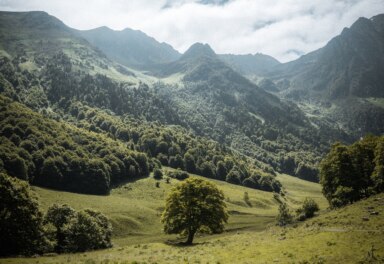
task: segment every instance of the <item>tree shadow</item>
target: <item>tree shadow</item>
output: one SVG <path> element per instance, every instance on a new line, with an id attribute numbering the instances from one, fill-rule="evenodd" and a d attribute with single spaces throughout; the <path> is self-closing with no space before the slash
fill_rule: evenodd
<path id="1" fill-rule="evenodd" d="M 194 242 L 191 244 L 189 244 L 185 242 L 185 238 L 182 239 L 180 238 L 177 239 L 167 240 L 164 242 L 164 244 L 176 247 L 192 247 L 200 245 L 208 244 L 208 242 Z"/>

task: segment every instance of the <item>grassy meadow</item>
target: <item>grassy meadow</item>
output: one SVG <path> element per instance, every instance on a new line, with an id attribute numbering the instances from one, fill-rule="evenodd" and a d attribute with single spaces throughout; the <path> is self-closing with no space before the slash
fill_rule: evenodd
<path id="1" fill-rule="evenodd" d="M 160 180 L 160 186 L 156 187 L 156 181 L 151 177 L 127 183 L 115 189 L 107 196 L 95 196 L 56 191 L 33 187 L 38 194 L 42 208 L 46 209 L 53 203 L 66 203 L 77 209 L 92 208 L 105 214 L 111 219 L 114 229 L 113 241 L 114 247 L 110 249 L 83 253 L 43 256 L 32 258 L 17 258 L 1 259 L 0 263 L 381 263 L 384 259 L 384 209 L 384 195 L 375 196 L 344 208 L 332 211 L 327 211 L 327 203 L 321 193 L 320 185 L 284 175 L 279 175 L 278 179 L 284 184 L 286 193 L 284 197 L 277 197 L 270 193 L 212 180 L 224 192 L 230 217 L 225 233 L 217 235 L 197 235 L 192 246 L 186 247 L 179 244 L 182 239 L 174 235 L 163 235 L 160 220 L 166 195 L 178 181 L 172 179 L 169 184 L 164 180 Z M 275 226 L 275 219 L 278 209 L 278 199 L 284 199 L 293 211 L 307 197 L 311 197 L 319 203 L 321 211 L 319 215 L 307 221 L 284 228 Z M 246 191 L 250 202 L 246 203 L 243 198 Z M 379 213 L 371 215 L 373 211 Z"/>

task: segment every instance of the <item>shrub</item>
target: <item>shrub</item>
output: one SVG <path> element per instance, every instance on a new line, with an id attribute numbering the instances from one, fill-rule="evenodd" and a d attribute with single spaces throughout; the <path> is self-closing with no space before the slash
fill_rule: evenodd
<path id="1" fill-rule="evenodd" d="M 317 203 L 312 199 L 310 198 L 306 198 L 304 202 L 302 207 L 296 210 L 297 215 L 297 219 L 300 221 L 302 221 L 308 218 L 310 218 L 314 216 L 315 212 L 319 211 L 319 207 Z"/>
<path id="2" fill-rule="evenodd" d="M 154 170 L 154 171 L 153 175 L 154 179 L 159 180 L 163 178 L 163 174 L 161 170 L 157 168 Z"/>
<path id="3" fill-rule="evenodd" d="M 179 169 L 177 170 L 175 170 L 168 173 L 169 177 L 174 178 L 179 180 L 183 180 L 188 178 L 189 176 L 190 175 L 186 172 Z"/>
<path id="4" fill-rule="evenodd" d="M 279 210 L 277 218 L 277 222 L 279 226 L 285 226 L 288 224 L 292 223 L 293 219 L 293 218 L 288 208 L 286 203 L 281 203 L 279 206 Z"/>
<path id="5" fill-rule="evenodd" d="M 66 205 L 59 205 L 55 204 L 48 209 L 45 219 L 45 222 L 52 225 L 55 229 L 56 234 L 55 237 L 57 245 L 55 249 L 58 252 L 81 252 L 91 250 L 111 247 L 112 226 L 108 218 L 99 212 L 88 209 L 78 212 Z"/>
<path id="6" fill-rule="evenodd" d="M 112 246 L 111 241 L 112 228 L 110 222 L 103 214 L 87 209 L 88 210 L 81 211 L 76 214 L 76 217 L 72 218 L 68 224 L 65 227 L 64 231 L 66 235 L 66 243 L 65 250 L 68 252 L 83 252 L 88 250 L 92 250 L 111 247 Z"/>

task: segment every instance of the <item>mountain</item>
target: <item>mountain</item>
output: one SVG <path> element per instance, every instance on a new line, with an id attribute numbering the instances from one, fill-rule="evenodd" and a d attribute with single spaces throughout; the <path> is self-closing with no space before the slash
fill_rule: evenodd
<path id="1" fill-rule="evenodd" d="M 257 75 L 261 75 L 271 70 L 275 66 L 280 64 L 280 62 L 274 58 L 268 55 L 261 54 L 261 53 L 255 54 L 240 55 L 228 54 L 222 54 L 218 57 L 225 62 L 234 69 L 240 73 L 247 76 Z"/>
<path id="2" fill-rule="evenodd" d="M 221 60 L 207 44 L 196 43 L 190 47 L 180 59 L 174 62 L 158 65 L 152 69 L 152 74 L 160 78 L 160 82 L 155 84 L 155 88 L 162 97 L 174 109 L 178 112 L 181 121 L 197 134 L 214 139 L 245 155 L 255 158 L 260 166 L 297 175 L 309 179 L 315 180 L 313 167 L 317 160 L 316 156 L 320 156 L 330 137 L 341 138 L 340 131 L 321 121 L 310 121 L 296 105 L 280 99 L 262 89 L 234 70 Z M 310 167 L 299 172 L 300 163 Z M 306 153 L 304 156 L 298 153 Z"/>
<path id="3" fill-rule="evenodd" d="M 384 76 L 381 71 L 384 67 L 384 15 L 378 15 L 371 19 L 361 18 L 356 21 L 350 28 L 345 28 L 340 35 L 334 38 L 323 48 L 302 57 L 295 61 L 280 65 L 277 69 L 277 73 L 272 74 L 273 78 L 281 73 L 282 77 L 290 80 L 289 90 L 305 90 L 328 99 L 335 99 L 353 96 L 365 98 L 370 97 L 384 97 L 384 90 L 383 86 Z"/>
<path id="4" fill-rule="evenodd" d="M 238 184 L 247 184 L 256 188 L 264 186 L 275 186 L 272 175 L 276 172 L 282 172 L 313 181 L 317 180 L 317 165 L 334 140 L 351 140 L 341 122 L 334 122 L 333 115 L 342 116 L 339 112 L 316 108 L 298 101 L 294 103 L 283 96 L 279 99 L 275 94 L 284 96 L 284 92 L 276 80 L 285 79 L 275 73 L 263 77 L 259 87 L 232 68 L 217 55 L 208 44 L 196 43 L 175 61 L 145 65 L 145 71 L 136 70 L 134 74 L 126 67 L 108 58 L 104 53 L 81 36 L 79 32 L 67 27 L 56 19 L 43 12 L 27 13 L 4 13 L 5 28 L 0 25 L 1 38 L 0 71 L 1 93 L 53 119 L 71 123 L 83 129 L 105 134 L 114 139 L 123 141 L 135 150 L 144 152 L 149 159 L 156 159 L 163 164 Z M 360 117 L 379 127 L 381 121 L 368 111 L 366 116 Z M 228 162 L 226 157 L 230 157 L 232 165 L 224 166 L 219 161 Z M 207 151 L 200 150 L 202 145 L 210 146 Z M 274 68 L 281 69 L 286 66 L 278 64 Z M 96 114 L 101 109 L 107 116 Z M 172 137 L 169 131 L 175 132 Z M 189 135 L 184 138 L 179 135 Z M 350 111 L 345 114 L 355 113 Z"/>
<path id="5" fill-rule="evenodd" d="M 325 47 L 303 56 L 295 61 L 276 66 L 270 73 L 264 74 L 267 78 L 271 79 L 281 91 L 281 95 L 297 101 L 303 101 L 315 103 L 317 108 L 327 116 L 336 122 L 347 131 L 357 137 L 369 132 L 377 134 L 384 134 L 384 106 L 380 98 L 384 98 L 384 77 L 383 73 L 384 65 L 384 15 L 379 15 L 370 19 L 360 18 L 349 28 L 345 28 L 340 35 L 332 39 Z"/>
<path id="6" fill-rule="evenodd" d="M 179 52 L 174 49 L 168 44 L 164 43 L 160 43 L 153 38 L 138 30 L 134 30 L 127 28 L 121 31 L 117 31 L 110 29 L 107 27 L 101 27 L 91 30 L 77 31 L 78 34 L 86 39 L 93 45 L 97 47 L 111 59 L 116 61 L 126 66 L 137 68 L 140 68 L 146 65 L 151 64 L 165 63 L 178 59 L 180 56 Z"/>
<path id="7" fill-rule="evenodd" d="M 180 116 L 179 109 L 170 104 L 151 86 L 154 78 L 139 72 L 133 74 L 123 66 L 110 60 L 100 51 L 55 18 L 43 12 L 31 12 L 13 13 L 1 12 L 0 21 L 8 21 L 0 25 L 0 101 L 1 116 L 0 135 L 0 171 L 41 186 L 70 191 L 97 194 L 106 194 L 114 187 L 129 179 L 148 176 L 150 172 L 163 165 L 210 177 L 253 188 L 279 192 L 281 186 L 270 171 L 266 171 L 235 151 L 206 137 L 199 137 L 190 131 L 188 121 Z"/>

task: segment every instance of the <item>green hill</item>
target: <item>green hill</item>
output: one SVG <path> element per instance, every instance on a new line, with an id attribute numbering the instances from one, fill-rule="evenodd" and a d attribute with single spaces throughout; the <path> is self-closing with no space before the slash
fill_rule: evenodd
<path id="1" fill-rule="evenodd" d="M 111 218 L 114 228 L 114 248 L 105 250 L 78 254 L 67 254 L 50 257 L 1 259 L 0 263 L 62 263 L 66 262 L 91 263 L 107 262 L 128 263 L 178 263 L 182 262 L 259 263 L 339 263 L 380 263 L 383 259 L 383 210 L 384 196 L 380 194 L 346 207 L 331 211 L 326 211 L 327 203 L 321 194 L 319 185 L 283 175 L 277 176 L 287 187 L 286 200 L 291 208 L 297 208 L 306 197 L 312 197 L 319 202 L 321 210 L 320 215 L 310 220 L 284 228 L 275 227 L 275 219 L 278 203 L 271 194 L 218 181 L 214 181 L 224 193 L 230 214 L 230 220 L 225 234 L 210 236 L 197 236 L 195 245 L 191 247 L 179 247 L 172 244 L 178 237 L 162 234 L 160 222 L 160 213 L 164 205 L 164 197 L 177 180 L 171 180 L 170 185 L 161 180 L 160 188 L 155 187 L 155 180 L 151 178 L 139 180 L 125 185 L 113 191 L 110 196 L 93 196 L 53 191 L 39 188 L 35 188 L 43 207 L 47 208 L 51 202 L 67 203 L 76 209 L 93 207 Z M 252 208 L 243 201 L 244 192 L 248 192 Z"/>
<path id="2" fill-rule="evenodd" d="M 2 12 L 0 15 L 6 23 L 0 25 L 0 31 L 9 33 L 0 36 L 1 55 L 0 75 L 1 93 L 38 111 L 49 117 L 71 122 L 82 127 L 84 112 L 72 107 L 74 101 L 91 107 L 100 108 L 123 119 L 127 116 L 141 122 L 158 122 L 163 125 L 180 125 L 192 134 L 212 139 L 231 152 L 241 156 L 250 157 L 255 167 L 267 173 L 278 171 L 314 181 L 318 181 L 316 166 L 331 140 L 344 137 L 340 131 L 332 129 L 325 123 L 312 124 L 299 108 L 292 103 L 281 100 L 259 88 L 221 61 L 208 45 L 195 44 L 178 60 L 171 63 L 158 65 L 152 69 L 157 77 L 134 71 L 112 61 L 72 30 L 56 19 L 43 12 L 16 13 Z M 217 167 L 217 162 L 204 164 L 204 160 L 199 160 L 200 174 L 212 177 Z M 110 132 L 111 137 L 118 137 L 116 127 L 101 121 L 88 129 L 101 126 L 101 130 Z M 187 149 L 168 155 L 168 149 L 162 153 L 167 155 L 167 163 L 152 150 L 151 157 L 156 157 L 165 165 L 169 165 L 169 159 L 173 156 L 180 160 L 177 154 L 184 155 Z M 236 181 L 241 183 L 250 175 L 241 173 Z M 180 76 L 176 83 L 168 82 L 176 76 Z"/>

